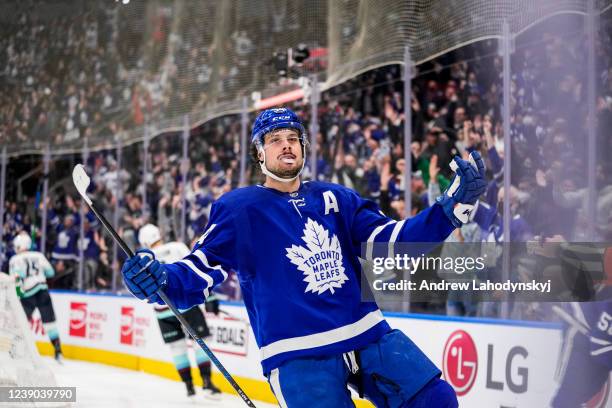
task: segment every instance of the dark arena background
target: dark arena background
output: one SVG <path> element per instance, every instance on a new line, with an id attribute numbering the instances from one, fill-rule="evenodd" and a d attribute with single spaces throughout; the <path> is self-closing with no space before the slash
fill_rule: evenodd
<path id="1" fill-rule="evenodd" d="M 222 0 L 0 1 L 0 272 L 0 332 L 0 406 L 18 406 L 2 399 L 2 386 L 76 386 L 76 400 L 59 406 L 181 406 L 195 403 L 185 395 L 170 347 L 163 342 L 153 307 L 129 295 L 120 272 L 126 256 L 77 193 L 72 178 L 73 167 L 81 162 L 92 179 L 88 194 L 131 249 L 142 247 L 138 234 L 147 223 L 158 226 L 162 242 L 180 241 L 191 249 L 206 228 L 214 202 L 231 190 L 265 181 L 250 155 L 251 129 L 256 115 L 265 108 L 288 106 L 302 118 L 309 140 L 302 179 L 339 183 L 375 202 L 386 215 L 396 220 L 411 218 L 429 206 L 448 188 L 454 175 L 450 160 L 477 150 L 485 160 L 487 189 L 478 202 L 478 213 L 429 255 L 445 257 L 482 256 L 487 258 L 485 271 L 460 273 L 471 281 L 562 282 L 567 292 L 540 299 L 492 291 L 487 298 L 452 288 L 414 296 L 408 292 L 373 294 L 390 325 L 405 332 L 442 371 L 442 376 L 455 390 L 461 407 L 612 407 L 612 296 L 612 89 L 612 2 L 608 0 Z M 259 351 L 242 298 L 239 275 L 234 270 L 217 290 L 220 310 L 203 309 L 211 334 L 205 341 L 257 406 L 279 405 L 260 369 Z M 18 282 L 9 271 L 19 233 L 31 238 L 31 250 L 42 252 L 55 271 L 47 280 L 57 326 L 42 322 L 38 309 L 28 320 L 15 293 Z M 443 270 L 390 270 L 381 280 L 449 281 Z M 213 366 L 212 379 L 223 394 L 196 404 L 235 407 L 244 404 Z M 61 338 L 63 363 L 54 362 L 50 330 Z M 188 343 L 188 358 L 197 364 L 196 343 Z M 373 407 L 352 390 L 356 407 Z M 193 363 L 194 383 L 203 385 Z"/>

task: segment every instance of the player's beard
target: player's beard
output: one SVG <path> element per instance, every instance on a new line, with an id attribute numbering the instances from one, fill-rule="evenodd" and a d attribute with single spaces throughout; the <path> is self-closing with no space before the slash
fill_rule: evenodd
<path id="1" fill-rule="evenodd" d="M 302 168 L 303 164 L 303 158 L 296 158 L 296 163 L 292 168 L 286 169 L 288 168 L 283 168 L 279 165 L 272 167 L 268 167 L 269 171 L 278 177 L 285 179 L 291 179 L 296 177 L 300 172 Z M 266 166 L 267 168 L 267 163 Z"/>

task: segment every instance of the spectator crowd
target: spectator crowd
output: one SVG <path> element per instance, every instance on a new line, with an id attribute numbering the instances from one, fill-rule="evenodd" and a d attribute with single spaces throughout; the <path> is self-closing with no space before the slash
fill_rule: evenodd
<path id="1" fill-rule="evenodd" d="M 590 214 L 587 189 L 588 153 L 587 79 L 584 67 L 586 50 L 584 37 L 549 35 L 543 27 L 518 38 L 512 59 L 510 135 L 504 134 L 502 123 L 502 59 L 497 52 L 497 42 L 490 40 L 462 48 L 419 66 L 413 84 L 410 107 L 405 106 L 400 66 L 389 66 L 370 71 L 324 93 L 318 107 L 319 133 L 316 137 L 316 178 L 346 185 L 379 204 L 384 213 L 401 220 L 427 208 L 448 186 L 453 175 L 448 163 L 456 155 L 464 157 L 477 150 L 485 159 L 489 184 L 472 221 L 454 232 L 448 242 L 503 242 L 503 202 L 509 200 L 511 213 L 509 237 L 513 243 L 531 240 L 612 241 L 612 164 L 607 158 L 612 149 L 612 53 L 609 22 L 603 19 L 597 49 L 596 214 Z M 117 62 L 131 50 L 112 47 L 112 25 L 121 23 L 112 9 L 102 8 L 96 13 L 86 13 L 74 20 L 59 16 L 52 27 L 36 24 L 27 13 L 21 13 L 9 35 L 0 36 L 2 77 L 0 88 L 0 141 L 14 143 L 32 138 L 59 141 L 96 132 L 116 137 L 127 124 L 105 120 L 126 106 L 134 106 L 131 126 L 141 124 L 140 107 L 153 118 L 168 107 L 205 105 L 211 96 L 210 82 L 231 87 L 232 72 L 245 66 L 239 57 L 249 54 L 254 44 L 242 33 L 235 33 L 236 55 L 221 78 L 211 78 L 205 44 L 188 44 L 174 38 L 178 50 L 159 59 L 159 73 L 139 77 Z M 207 222 L 212 203 L 224 193 L 240 186 L 240 119 L 235 116 L 223 116 L 191 130 L 186 163 L 182 160 L 182 137 L 174 132 L 151 138 L 146 155 L 141 144 L 90 153 L 87 163 L 93 181 L 92 196 L 131 247 L 138 247 L 138 230 L 149 221 L 160 227 L 164 241 L 181 239 L 182 226 L 186 243 L 198 238 Z M 46 207 L 47 237 L 45 249 L 57 269 L 56 287 L 75 288 L 81 248 L 84 256 L 84 289 L 109 289 L 122 254 L 113 254 L 113 244 L 91 213 L 80 214 L 81 202 L 71 189 L 55 189 L 46 205 L 30 196 L 18 203 L 12 196 L 6 201 L 2 236 L 5 270 L 12 238 L 23 229 L 30 233 L 40 247 L 40 220 Z M 471 300 L 451 297 L 445 304 L 447 314 L 490 314 L 476 308 Z M 404 115 L 412 115 L 411 167 L 404 160 Z M 246 168 L 247 185 L 262 180 L 253 162 Z M 504 175 L 506 137 L 510 139 L 511 175 Z M 295 102 L 293 106 L 308 125 L 310 106 Z M 46 53 L 57 53 L 52 63 L 41 69 Z M 510 177 L 510 192 L 504 192 L 504 177 Z M 307 159 L 305 178 L 314 173 Z M 403 198 L 407 189 L 411 198 L 408 207 Z M 80 241 L 80 223 L 84 223 L 84 241 Z M 164 17 L 162 12 L 160 25 L 163 36 Z M 196 71 L 195 79 L 185 75 Z"/>
<path id="2" fill-rule="evenodd" d="M 255 43 L 259 44 L 258 51 L 264 54 L 298 44 L 293 40 L 298 34 L 310 39 L 313 46 L 319 45 L 321 34 L 306 16 L 295 19 L 285 3 L 271 11 L 262 10 L 255 14 L 233 9 L 234 3 L 222 4 L 214 1 L 159 4 L 110 2 L 46 2 L 39 0 L 26 0 L 5 5 L 0 27 L 0 145 L 31 146 L 39 149 L 48 142 L 56 145 L 73 146 L 85 139 L 101 143 L 129 131 L 142 132 L 141 125 L 175 118 L 185 113 L 205 111 L 207 107 L 236 97 L 239 91 L 250 85 L 267 83 L 275 72 L 270 62 L 262 61 L 255 54 Z M 202 29 L 201 21 L 223 14 L 229 21 L 217 30 Z M 272 32 L 285 34 L 267 37 L 254 28 L 249 35 L 245 27 L 258 27 L 268 23 Z"/>

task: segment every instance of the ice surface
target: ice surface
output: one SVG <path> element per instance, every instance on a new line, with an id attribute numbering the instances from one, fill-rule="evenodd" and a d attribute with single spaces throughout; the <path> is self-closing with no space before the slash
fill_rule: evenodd
<path id="1" fill-rule="evenodd" d="M 77 403 L 73 407 L 96 407 L 113 408 L 136 407 L 142 408 L 193 407 L 197 406 L 208 407 L 226 407 L 231 408 L 246 407 L 245 403 L 237 396 L 224 393 L 220 401 L 212 401 L 204 396 L 201 389 L 196 388 L 196 397 L 187 398 L 185 388 L 182 383 L 140 372 L 100 364 L 64 359 L 61 365 L 48 357 L 44 357 L 45 362 L 54 371 L 59 386 L 76 386 Z M 271 404 L 254 401 L 255 406 L 267 408 L 276 406 Z"/>

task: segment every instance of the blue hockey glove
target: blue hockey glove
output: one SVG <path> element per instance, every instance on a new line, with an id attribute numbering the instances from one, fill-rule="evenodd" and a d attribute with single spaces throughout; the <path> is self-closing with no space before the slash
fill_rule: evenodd
<path id="1" fill-rule="evenodd" d="M 135 255 L 124 263 L 121 271 L 126 286 L 133 295 L 140 299 L 147 299 L 151 302 L 159 302 L 160 298 L 157 292 L 165 287 L 167 283 L 167 273 L 161 263 L 156 260 L 153 252 L 147 249 L 142 249 L 137 251 Z"/>
<path id="2" fill-rule="evenodd" d="M 437 202 L 443 207 L 444 211 L 455 227 L 459 228 L 463 223 L 467 223 L 472 215 L 479 197 L 485 192 L 487 185 L 485 178 L 485 167 L 482 158 L 478 152 L 475 151 L 470 154 L 468 161 L 462 159 L 457 155 L 450 164 L 451 169 L 456 173 L 449 187 L 442 196 L 437 198 Z"/>

